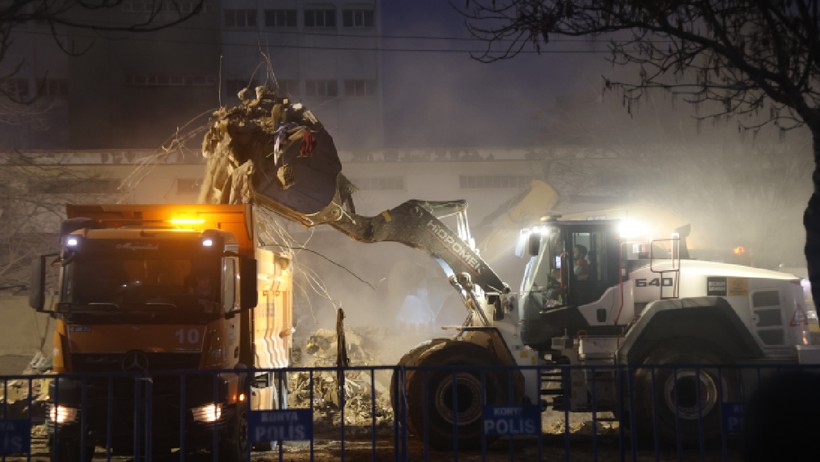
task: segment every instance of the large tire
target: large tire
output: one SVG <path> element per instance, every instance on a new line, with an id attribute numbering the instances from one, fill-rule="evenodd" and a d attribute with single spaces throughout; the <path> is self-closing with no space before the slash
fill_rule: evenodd
<path id="1" fill-rule="evenodd" d="M 433 339 L 419 344 L 402 356 L 393 372 L 391 376 L 390 389 L 391 404 L 394 414 L 394 419 L 402 423 L 401 420 L 403 409 L 406 409 L 406 403 L 402 406 L 400 400 L 404 398 L 406 389 L 399 393 L 399 381 L 402 367 L 414 366 L 418 363 L 418 358 L 428 350 L 441 343 L 447 342 L 449 339 Z"/>
<path id="2" fill-rule="evenodd" d="M 737 373 L 732 369 L 716 367 L 728 363 L 720 354 L 697 342 L 672 341 L 656 348 L 642 363 L 635 375 L 635 392 L 632 397 L 638 441 L 647 443 L 656 441 L 665 446 L 681 445 L 685 447 L 697 446 L 701 443 L 710 444 L 717 442 L 722 435 L 721 403 L 733 401 L 737 395 Z"/>
<path id="3" fill-rule="evenodd" d="M 425 439 L 429 446 L 438 449 L 453 450 L 456 443 L 458 449 L 473 449 L 481 447 L 483 430 L 483 405 L 502 404 L 520 404 L 521 398 L 517 392 L 510 398 L 509 372 L 501 368 L 492 368 L 502 365 L 501 361 L 488 350 L 478 345 L 459 341 L 449 341 L 435 347 L 420 358 L 419 368 L 408 375 L 406 389 L 408 430 L 418 438 Z M 457 393 L 457 402 L 453 401 L 454 385 Z M 458 434 L 455 438 L 456 426 Z"/>
<path id="4" fill-rule="evenodd" d="M 247 457 L 249 446 L 247 406 L 243 403 L 235 404 L 233 415 L 227 425 L 224 434 L 219 443 L 220 461 L 229 462 L 236 462 L 245 461 Z"/>

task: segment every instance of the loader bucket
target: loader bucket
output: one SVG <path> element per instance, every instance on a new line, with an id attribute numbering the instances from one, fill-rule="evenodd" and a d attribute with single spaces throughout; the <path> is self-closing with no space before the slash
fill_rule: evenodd
<path id="1" fill-rule="evenodd" d="M 310 214 L 318 212 L 330 204 L 336 192 L 338 174 L 341 170 L 341 165 L 331 136 L 323 128 L 314 134 L 316 145 L 310 157 L 294 157 L 282 166 L 278 166 L 272 162 L 264 162 L 256 166 L 251 181 L 254 195 L 260 195 L 273 202 L 278 203 L 303 214 Z"/>
<path id="2" fill-rule="evenodd" d="M 327 208 L 336 194 L 341 165 L 332 137 L 312 113 L 299 103 L 294 103 L 277 95 L 275 90 L 257 86 L 255 97 L 246 96 L 247 92 L 240 92 L 241 105 L 229 108 L 222 108 L 213 114 L 213 122 L 203 140 L 202 153 L 208 159 L 206 176 L 201 188 L 199 203 L 251 203 L 258 199 L 282 209 L 301 214 L 312 214 Z"/>

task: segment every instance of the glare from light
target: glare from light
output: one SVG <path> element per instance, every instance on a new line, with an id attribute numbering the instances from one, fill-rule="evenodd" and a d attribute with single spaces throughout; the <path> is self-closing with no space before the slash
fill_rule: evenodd
<path id="1" fill-rule="evenodd" d="M 622 220 L 618 225 L 617 229 L 620 237 L 626 239 L 645 238 L 649 236 L 650 232 L 649 233 L 650 228 L 644 223 L 632 220 Z"/>
<path id="2" fill-rule="evenodd" d="M 60 424 L 64 424 L 73 422 L 77 421 L 78 409 L 59 405 L 56 406 L 52 405 L 49 413 L 51 421 Z"/>
<path id="3" fill-rule="evenodd" d="M 172 219 L 168 222 L 175 225 L 199 225 L 205 223 L 205 219 L 197 219 L 181 218 L 176 219 Z"/>
<path id="4" fill-rule="evenodd" d="M 65 245 L 68 247 L 77 247 L 79 244 L 79 240 L 77 237 L 73 237 L 69 236 L 71 237 L 66 238 Z"/>
<path id="5" fill-rule="evenodd" d="M 202 246 L 205 247 L 213 247 L 214 241 L 213 243 L 213 239 L 209 238 L 206 238 L 202 240 Z"/>
<path id="6" fill-rule="evenodd" d="M 192 416 L 194 421 L 201 422 L 206 422 L 211 423 L 217 421 L 221 416 L 221 404 L 210 403 L 205 405 L 198 407 L 192 409 Z"/>

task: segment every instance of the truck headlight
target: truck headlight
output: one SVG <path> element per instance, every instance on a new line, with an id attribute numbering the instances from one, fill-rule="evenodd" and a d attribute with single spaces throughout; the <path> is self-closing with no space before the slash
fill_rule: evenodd
<path id="1" fill-rule="evenodd" d="M 197 422 L 206 422 L 211 423 L 220 419 L 222 411 L 221 404 L 214 403 L 210 403 L 205 405 L 193 408 L 192 411 L 193 420 Z"/>
<path id="2" fill-rule="evenodd" d="M 61 405 L 51 405 L 49 412 L 49 416 L 51 421 L 60 424 L 65 424 L 75 422 L 77 421 L 78 409 Z"/>

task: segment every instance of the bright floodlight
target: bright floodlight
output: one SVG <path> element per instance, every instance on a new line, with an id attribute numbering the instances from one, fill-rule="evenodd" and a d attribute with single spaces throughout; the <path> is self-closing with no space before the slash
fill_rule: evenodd
<path id="1" fill-rule="evenodd" d="M 618 232 L 621 238 L 630 239 L 641 237 L 649 237 L 649 228 L 646 224 L 636 221 L 627 219 L 621 221 L 618 226 Z"/>

